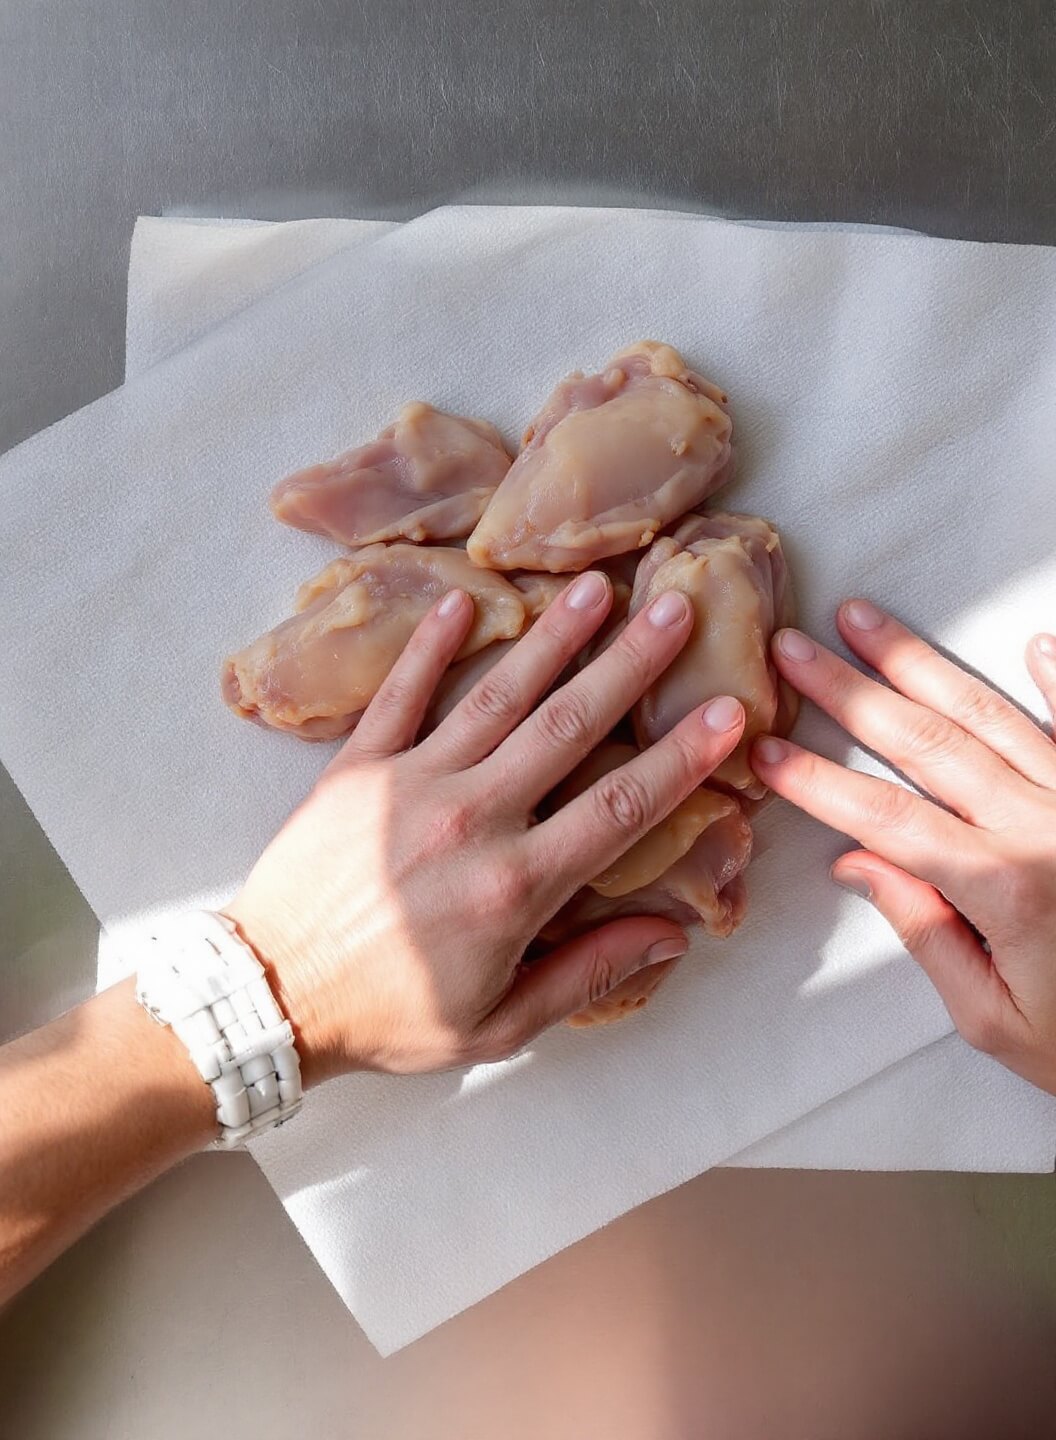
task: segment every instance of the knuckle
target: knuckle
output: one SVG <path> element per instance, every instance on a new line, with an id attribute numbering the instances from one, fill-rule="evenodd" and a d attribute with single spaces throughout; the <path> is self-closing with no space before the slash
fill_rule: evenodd
<path id="1" fill-rule="evenodd" d="M 637 836 L 647 828 L 653 809 L 649 794 L 642 782 L 634 775 L 617 771 L 603 778 L 596 787 L 595 802 L 601 819 L 606 826 L 628 836 Z"/>
<path id="2" fill-rule="evenodd" d="M 475 807 L 467 801 L 451 800 L 436 808 L 433 814 L 432 827 L 434 838 L 441 848 L 460 847 L 469 839 L 473 830 L 475 815 Z"/>
<path id="3" fill-rule="evenodd" d="M 375 714 L 385 719 L 396 718 L 405 713 L 415 700 L 415 691 L 411 682 L 397 674 L 390 674 L 386 683 L 375 696 L 372 707 Z"/>
<path id="4" fill-rule="evenodd" d="M 644 686 L 662 666 L 656 655 L 650 652 L 640 637 L 640 632 L 632 625 L 628 625 L 618 634 L 609 651 L 614 665 L 618 668 L 620 685 L 627 688 L 635 694 L 640 694 Z"/>
<path id="5" fill-rule="evenodd" d="M 467 700 L 467 705 L 471 713 L 486 720 L 506 724 L 513 724 L 519 719 L 521 711 L 521 699 L 518 687 L 510 675 L 501 671 L 492 671 L 484 677 L 471 692 Z"/>
<path id="6" fill-rule="evenodd" d="M 588 992 L 588 1003 L 594 1003 L 609 993 L 617 982 L 617 978 L 611 958 L 599 944 L 595 944 L 593 951 Z"/>
<path id="7" fill-rule="evenodd" d="M 863 677 L 859 671 L 837 657 L 822 651 L 819 656 L 820 664 L 816 664 L 817 683 L 827 705 L 831 705 L 837 714 L 844 714 L 862 686 L 872 683 Z"/>
<path id="8" fill-rule="evenodd" d="M 581 692 L 569 689 L 552 697 L 538 712 L 540 730 L 549 743 L 559 746 L 576 745 L 590 738 L 595 728 L 595 717 L 592 705 Z"/>
<path id="9" fill-rule="evenodd" d="M 912 954 L 919 953 L 926 945 L 935 925 L 937 914 L 918 903 L 907 909 L 894 920 L 894 928 L 903 946 Z"/>
<path id="10" fill-rule="evenodd" d="M 930 711 L 922 713 L 907 726 L 905 737 L 905 748 L 922 760 L 937 760 L 948 756 L 955 750 L 961 737 L 955 727 L 944 717 Z"/>
<path id="11" fill-rule="evenodd" d="M 583 612 L 572 612 L 564 605 L 550 603 L 546 606 L 532 631 L 538 641 L 559 660 L 567 661 L 577 654 L 584 644 L 583 633 Z"/>
<path id="12" fill-rule="evenodd" d="M 532 890 L 530 877 L 524 865 L 511 858 L 492 860 L 482 879 L 482 897 L 486 911 L 492 913 L 518 914 L 524 910 L 531 898 Z"/>
<path id="13" fill-rule="evenodd" d="M 913 811 L 913 803 L 909 792 L 897 785 L 884 782 L 872 789 L 864 803 L 864 819 L 871 828 L 882 831 L 903 829 L 908 827 Z"/>
<path id="14" fill-rule="evenodd" d="M 700 747 L 692 742 L 685 734 L 680 734 L 677 730 L 666 736 L 666 743 L 669 755 L 673 762 L 672 769 L 681 780 L 697 779 L 705 762 Z"/>
<path id="15" fill-rule="evenodd" d="M 951 718 L 956 724 L 969 731 L 975 730 L 992 731 L 1000 729 L 1010 718 L 1010 707 L 993 692 L 982 686 L 968 686 L 956 696 L 951 707 Z"/>

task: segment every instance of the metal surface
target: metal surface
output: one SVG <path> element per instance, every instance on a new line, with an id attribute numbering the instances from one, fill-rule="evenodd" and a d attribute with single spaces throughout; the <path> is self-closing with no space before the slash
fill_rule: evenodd
<path id="1" fill-rule="evenodd" d="M 1056 15 L 1049 0 L 824 0 L 723 0 L 529 0 L 495 5 L 459 0 L 0 0 L 0 255 L 0 325 L 5 361 L 0 398 L 0 447 L 9 445 L 117 384 L 121 376 L 125 266 L 134 215 L 178 209 L 282 219 L 301 214 L 408 214 L 450 198 L 616 200 L 802 220 L 837 219 L 893 224 L 961 238 L 1056 241 L 1056 138 L 1052 108 Z"/>
<path id="2" fill-rule="evenodd" d="M 508 7 L 398 0 L 85 0 L 0 0 L 0 335 L 0 446 L 8 446 L 120 382 L 127 244 L 137 212 L 407 215 L 447 199 L 620 201 L 780 218 L 858 220 L 975 239 L 1056 242 L 1056 13 L 1050 4 L 637 0 L 577 4 L 535 0 Z M 1056 1191 L 1051 1177 L 883 1176 L 725 1172 L 705 1176 L 608 1227 L 388 1362 L 376 1358 L 316 1268 L 260 1175 L 245 1157 L 200 1157 L 159 1183 L 82 1242 L 0 1319 L 0 1437 L 92 1440 L 199 1433 L 223 1411 L 263 1440 L 295 1433 L 388 1440 L 738 1437 L 1002 1439 L 1056 1435 Z M 94 960 L 92 918 L 8 782 L 0 774 L 0 959 L 5 1030 L 42 1017 L 48 964 L 73 949 L 86 987 Z M 231 1377 L 254 1354 L 254 1402 Z"/>

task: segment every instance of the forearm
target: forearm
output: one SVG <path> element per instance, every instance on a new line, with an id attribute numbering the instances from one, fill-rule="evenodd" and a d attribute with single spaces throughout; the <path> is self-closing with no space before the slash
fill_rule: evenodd
<path id="1" fill-rule="evenodd" d="M 166 1027 L 156 1025 L 136 1003 L 131 979 L 106 991 L 35 1032 L 0 1048 L 0 1304 L 5 1302 L 112 1207 L 189 1154 L 201 1149 L 217 1131 L 211 1090 L 201 1081 L 178 1038 Z"/>

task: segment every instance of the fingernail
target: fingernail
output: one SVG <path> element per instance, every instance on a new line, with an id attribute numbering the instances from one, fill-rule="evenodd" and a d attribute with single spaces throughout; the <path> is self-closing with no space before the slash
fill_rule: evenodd
<path id="1" fill-rule="evenodd" d="M 437 616 L 447 618 L 454 614 L 461 606 L 463 599 L 463 591 L 455 589 L 444 596 L 437 608 Z"/>
<path id="2" fill-rule="evenodd" d="M 882 612 L 869 602 L 864 600 L 854 600 L 847 603 L 843 608 L 843 614 L 848 624 L 857 629 L 867 631 L 879 628 L 883 623 L 885 618 Z"/>
<path id="3" fill-rule="evenodd" d="M 728 731 L 738 724 L 742 716 L 742 708 L 740 702 L 731 696 L 721 696 L 714 699 L 706 705 L 702 713 L 702 723 L 708 728 L 719 733 Z"/>
<path id="4" fill-rule="evenodd" d="M 794 629 L 785 629 L 778 634 L 778 646 L 784 656 L 795 662 L 807 662 L 815 658 L 817 653 L 815 644 L 801 631 Z"/>
<path id="5" fill-rule="evenodd" d="M 569 608 L 578 611 L 594 608 L 603 601 L 607 593 L 607 585 L 603 576 L 596 572 L 588 572 L 577 579 L 566 593 L 566 602 Z"/>
<path id="6" fill-rule="evenodd" d="M 1041 634 L 1035 638 L 1034 642 L 1036 650 L 1049 659 L 1056 659 L 1056 636 L 1048 634 Z"/>
<path id="7" fill-rule="evenodd" d="M 689 948 L 688 941 L 684 938 L 670 938 L 657 942 L 648 948 L 643 957 L 643 967 L 664 961 L 676 959 L 686 954 Z"/>
<path id="8" fill-rule="evenodd" d="M 649 607 L 647 612 L 650 623 L 657 628 L 668 628 L 682 620 L 686 615 L 688 602 L 682 592 L 670 591 L 662 595 Z"/>
<path id="9" fill-rule="evenodd" d="M 872 889 L 867 877 L 859 872 L 842 869 L 839 873 L 831 870 L 830 874 L 835 883 L 867 900 L 872 898 Z"/>
<path id="10" fill-rule="evenodd" d="M 768 736 L 757 740 L 753 748 L 753 756 L 765 764 L 777 764 L 783 761 L 789 755 L 789 748 L 783 740 Z"/>

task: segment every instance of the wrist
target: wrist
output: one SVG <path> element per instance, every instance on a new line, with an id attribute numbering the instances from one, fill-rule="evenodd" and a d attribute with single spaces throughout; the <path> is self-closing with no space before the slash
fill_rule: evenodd
<path id="1" fill-rule="evenodd" d="M 298 940 L 295 923 L 287 929 L 266 923 L 239 896 L 219 912 L 235 925 L 238 936 L 250 949 L 264 969 L 266 979 L 277 1003 L 292 1028 L 301 1066 L 302 1083 L 306 1090 L 340 1073 L 343 1069 L 335 1028 L 331 1023 L 322 980 L 311 960 L 307 945 Z"/>
<path id="2" fill-rule="evenodd" d="M 121 1066 L 120 1104 L 136 1103 L 136 1095 L 142 1091 L 140 1102 L 150 1114 L 150 1124 L 144 1132 L 144 1165 L 152 1172 L 155 1158 L 170 1160 L 202 1149 L 216 1133 L 216 1114 L 208 1088 L 204 1086 L 183 1044 L 168 1027 L 157 1025 L 136 1001 L 136 980 L 128 978 L 104 992 L 89 1004 L 99 1007 L 101 1041 Z"/>
<path id="3" fill-rule="evenodd" d="M 190 910 L 159 925 L 146 941 L 137 977 L 136 999 L 153 1020 L 170 1028 L 186 1048 L 191 1062 L 213 1098 L 217 1127 L 216 1144 L 226 1149 L 241 1145 L 259 1133 L 286 1122 L 299 1111 L 303 1095 L 301 1061 L 291 1023 L 280 1008 L 264 968 L 231 919 L 214 911 Z"/>
<path id="4" fill-rule="evenodd" d="M 112 1207 L 174 1165 L 203 1148 L 216 1133 L 216 1116 L 210 1095 L 175 1035 L 152 1021 L 136 1002 L 134 981 L 126 979 L 35 1031 L 0 1048 L 0 1080 L 5 1098 L 5 1123 L 0 1125 L 0 1306 Z"/>

